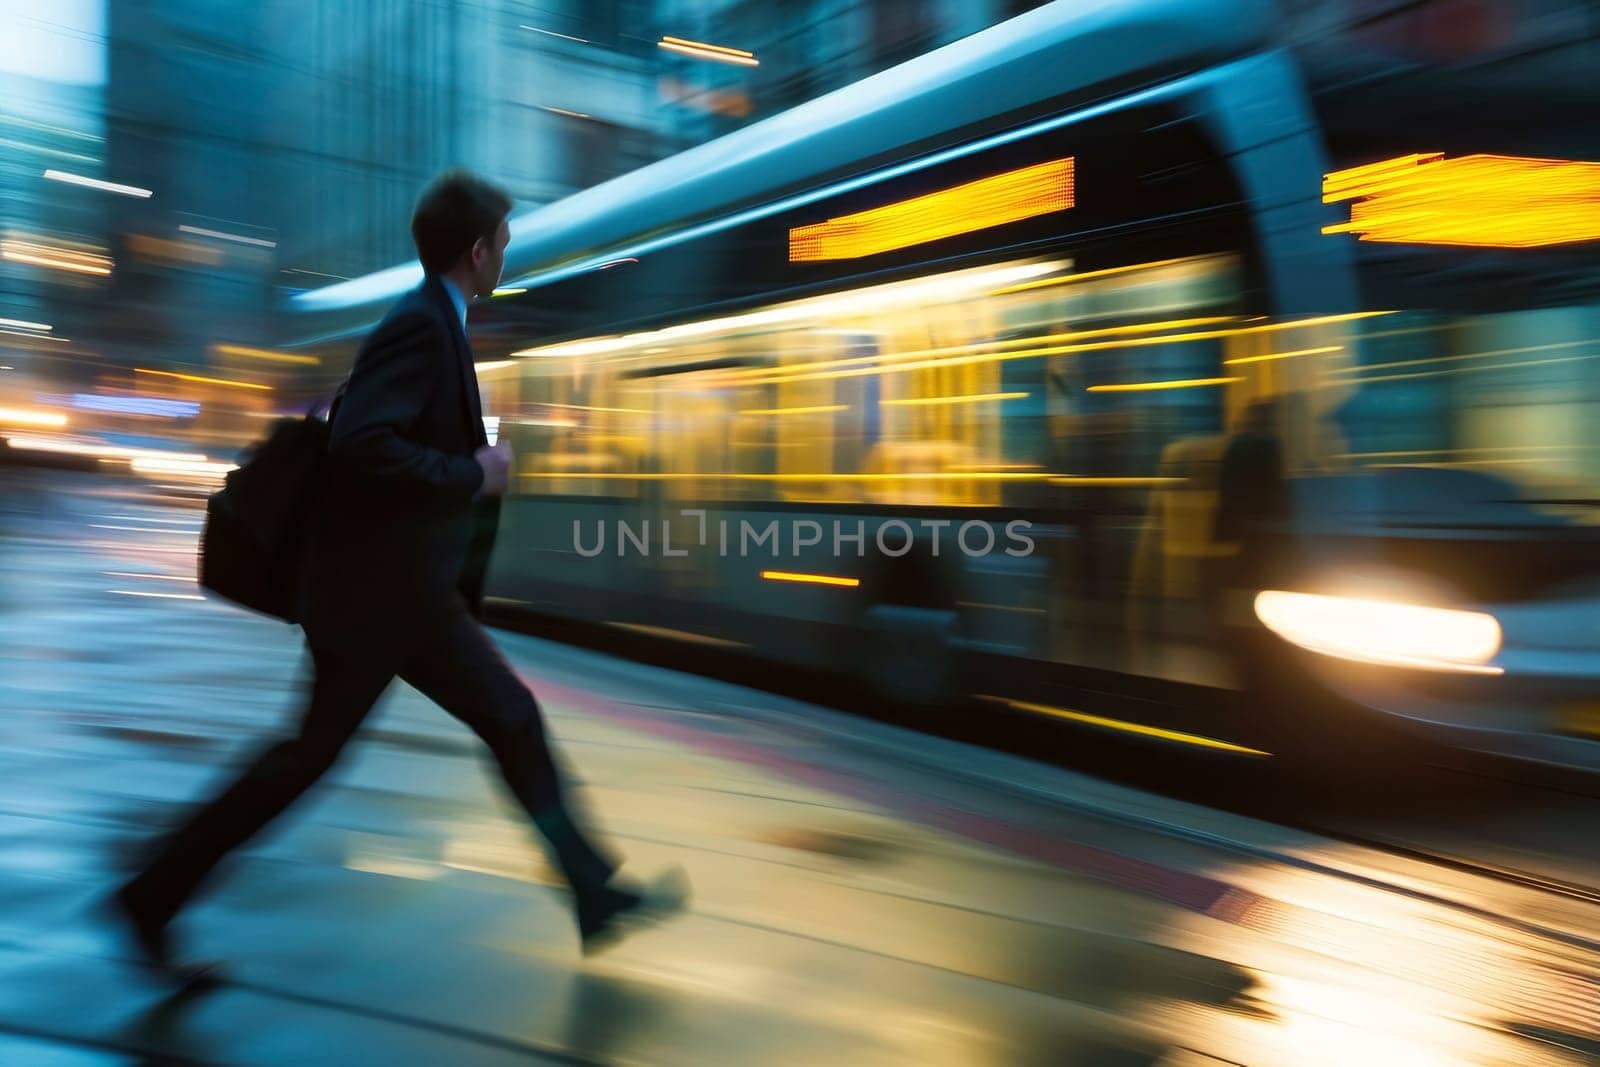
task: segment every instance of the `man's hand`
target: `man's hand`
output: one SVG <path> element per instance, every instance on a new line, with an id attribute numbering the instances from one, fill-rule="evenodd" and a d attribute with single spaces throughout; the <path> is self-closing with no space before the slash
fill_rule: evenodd
<path id="1" fill-rule="evenodd" d="M 509 473 L 512 462 L 512 451 L 508 443 L 502 441 L 490 446 L 485 446 L 476 450 L 473 456 L 483 472 L 483 482 L 479 491 L 482 495 L 499 495 L 504 493 L 508 486 Z"/>

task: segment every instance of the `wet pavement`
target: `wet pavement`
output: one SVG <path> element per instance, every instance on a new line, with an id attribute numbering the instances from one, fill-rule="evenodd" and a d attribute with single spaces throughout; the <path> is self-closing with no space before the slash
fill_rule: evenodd
<path id="1" fill-rule="evenodd" d="M 533 686 L 589 810 L 636 872 L 682 862 L 696 888 L 688 914 L 592 958 L 581 957 L 566 898 L 469 732 L 398 682 L 322 787 L 238 857 L 180 927 L 191 952 L 228 961 L 228 979 L 216 989 L 175 998 L 150 981 L 98 907 L 139 844 L 205 794 L 292 716 L 304 667 L 296 630 L 201 597 L 191 578 L 199 510 L 140 486 L 89 476 L 0 471 L 0 1064 L 566 1063 L 1269 1064 L 1580 1064 L 1600 1059 L 1600 905 L 1147 793 L 1080 773 L 850 717 L 762 693 L 500 631 L 496 639 Z"/>

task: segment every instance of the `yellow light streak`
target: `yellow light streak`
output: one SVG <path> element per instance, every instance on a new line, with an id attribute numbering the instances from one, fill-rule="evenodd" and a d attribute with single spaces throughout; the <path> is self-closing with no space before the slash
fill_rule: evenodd
<path id="1" fill-rule="evenodd" d="M 1052 344 L 1064 341 L 1082 341 L 1096 338 L 1125 336 L 1239 321 L 1237 316 L 1204 316 L 1049 334 L 1032 337 L 949 346 L 903 352 L 821 361 L 770 370 L 764 369 L 747 373 L 747 380 L 753 383 L 780 382 L 814 374 L 819 371 L 844 367 L 866 367 L 870 370 L 889 369 L 896 363 L 932 359 L 948 355 L 974 354 L 987 351 L 1003 352 L 1007 349 Z"/>
<path id="2" fill-rule="evenodd" d="M 848 410 L 848 405 L 818 405 L 811 406 L 765 409 L 751 409 L 741 410 L 738 414 L 748 416 L 783 416 L 787 415 L 838 412 Z"/>
<path id="3" fill-rule="evenodd" d="M 992 176 L 895 203 L 791 229 L 789 256 L 791 263 L 860 258 L 1069 209 L 1075 205 L 1075 158 L 1067 157 Z"/>
<path id="4" fill-rule="evenodd" d="M 1185 484 L 1187 479 L 1179 477 L 1141 476 L 1052 476 L 1047 479 L 1048 484 L 1093 487 L 1159 487 Z"/>
<path id="5" fill-rule="evenodd" d="M 759 66 L 759 61 L 755 59 L 752 53 L 723 46 L 701 43 L 665 35 L 658 43 L 658 48 L 693 57 L 744 66 L 753 67 Z"/>
<path id="6" fill-rule="evenodd" d="M 607 621 L 606 625 L 647 635 L 719 647 L 738 648 L 748 647 L 745 643 L 677 629 L 652 625 L 617 621 Z"/>
<path id="7" fill-rule="evenodd" d="M 1345 346 L 1333 345 L 1280 352 L 1240 357 L 1224 360 L 1224 364 L 1229 366 L 1240 365 L 1313 355 L 1317 355 L 1343 351 Z"/>
<path id="8" fill-rule="evenodd" d="M 1216 377 L 1176 380 L 1156 381 L 1137 383 L 1098 385 L 1087 387 L 1087 391 L 1099 393 L 1155 391 L 1222 386 L 1243 381 L 1241 377 Z"/>
<path id="9" fill-rule="evenodd" d="M 541 402 L 543 406 L 567 409 L 611 413 L 639 414 L 645 415 L 654 414 L 650 409 L 641 409 L 582 405 L 548 402 Z"/>
<path id="10" fill-rule="evenodd" d="M 517 360 L 505 360 L 491 361 L 474 364 L 474 368 L 477 373 L 483 373 L 498 370 L 519 365 Z"/>
<path id="11" fill-rule="evenodd" d="M 230 387 L 264 391 L 270 391 L 270 386 L 239 381 L 146 368 L 136 368 L 136 373 L 153 375 L 202 384 L 212 384 Z"/>
<path id="12" fill-rule="evenodd" d="M 1009 706 L 1015 709 L 1122 732 L 1195 746 L 1253 756 L 1271 756 L 1268 752 L 1209 737 L 1096 715 L 1070 709 L 981 694 L 980 699 Z"/>
<path id="13" fill-rule="evenodd" d="M 492 291 L 492 297 L 500 297 L 523 294 L 529 291 L 525 288 L 509 287 L 497 288 Z"/>
<path id="14" fill-rule="evenodd" d="M 0 424 L 17 425 L 38 428 L 49 428 L 56 429 L 65 427 L 68 421 L 65 414 L 31 409 L 7 408 L 0 408 Z"/>
<path id="15" fill-rule="evenodd" d="M 1032 395 L 1027 392 L 996 393 L 894 399 L 881 401 L 884 406 L 907 406 L 950 405 L 991 401 L 997 402 L 1016 399 L 1023 399 Z"/>
<path id="16" fill-rule="evenodd" d="M 214 354 L 304 365 L 317 365 L 321 363 L 320 357 L 310 355 L 282 352 L 233 344 L 219 344 L 212 345 Z"/>
<path id="17" fill-rule="evenodd" d="M 668 481 L 681 480 L 759 481 L 768 482 L 842 482 L 957 481 L 1042 481 L 1050 476 L 1042 473 L 1001 472 L 910 472 L 893 474 L 879 473 L 847 473 L 831 472 L 768 474 L 720 472 L 658 472 L 646 473 L 536 471 L 522 473 L 519 477 L 530 479 L 588 479 Z"/>
<path id="18" fill-rule="evenodd" d="M 105 256 L 59 247 L 7 239 L 0 241 L 0 259 L 64 271 L 107 277 L 112 272 L 112 260 Z"/>
<path id="19" fill-rule="evenodd" d="M 860 586 L 860 578 L 768 570 L 764 570 L 759 573 L 762 579 L 774 581 L 854 588 Z"/>
<path id="20" fill-rule="evenodd" d="M 952 367 L 977 363 L 999 362 L 1055 355 L 1211 340 L 1276 332 L 1351 321 L 1396 313 L 1390 310 L 1348 313 L 1219 330 L 1195 331 L 1081 344 L 1070 344 L 1026 349 L 1015 352 L 992 352 L 946 358 L 922 359 L 882 366 L 871 366 L 813 373 L 804 370 L 787 376 L 754 378 L 752 382 L 827 380 L 875 374 L 897 373 L 939 367 Z"/>
<path id="21" fill-rule="evenodd" d="M 1328 174 L 1324 177 L 1323 202 L 1352 201 L 1349 222 L 1323 227 L 1323 234 L 1354 233 L 1367 242 L 1510 248 L 1526 248 L 1600 240 L 1600 163 L 1481 154 L 1446 159 L 1443 152 L 1410 155 Z"/>
<path id="22" fill-rule="evenodd" d="M 662 41 L 686 47 L 692 47 L 747 58 L 753 57 L 753 53 L 745 50 L 686 39 L 670 35 L 663 35 Z"/>

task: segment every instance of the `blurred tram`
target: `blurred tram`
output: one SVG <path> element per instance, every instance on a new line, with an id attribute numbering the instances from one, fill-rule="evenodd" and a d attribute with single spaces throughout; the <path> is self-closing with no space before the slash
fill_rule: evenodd
<path id="1" fill-rule="evenodd" d="M 502 606 L 723 648 L 854 679 L 929 712 L 1017 712 L 1214 752 L 1325 755 L 1376 720 L 1437 732 L 1466 747 L 1600 767 L 1588 689 L 1600 663 L 1600 586 L 1590 507 L 1596 463 L 1600 297 L 1571 281 L 1594 269 L 1563 249 L 1496 255 L 1484 277 L 1425 289 L 1405 285 L 1472 262 L 1479 250 L 1427 240 L 1422 262 L 1378 257 L 1340 223 L 1441 161 L 1416 149 L 1492 152 L 1500 145 L 1390 145 L 1331 137 L 1295 52 L 1280 46 L 1274 5 L 1252 0 L 1112 0 L 1051 4 L 750 127 L 513 220 L 505 289 L 472 313 L 485 410 L 518 456 L 489 588 Z M 346 345 L 420 275 L 414 264 L 297 296 L 300 341 Z M 1484 278 L 1505 305 L 1486 315 L 1472 309 Z M 1528 283 L 1541 269 L 1566 281 L 1560 293 Z"/>

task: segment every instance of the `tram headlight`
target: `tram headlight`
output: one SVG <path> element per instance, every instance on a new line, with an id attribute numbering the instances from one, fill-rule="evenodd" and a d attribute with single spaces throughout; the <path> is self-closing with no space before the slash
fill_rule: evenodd
<path id="1" fill-rule="evenodd" d="M 1326 655 L 1354 661 L 1431 670 L 1487 674 L 1502 674 L 1502 668 L 1488 665 L 1501 646 L 1501 629 L 1497 619 L 1487 613 L 1331 595 L 1268 590 L 1258 593 L 1253 604 L 1256 616 L 1268 629 L 1297 646 Z"/>

